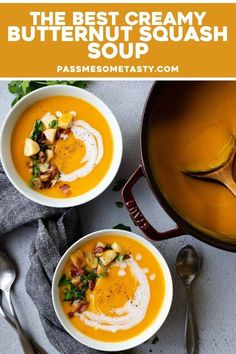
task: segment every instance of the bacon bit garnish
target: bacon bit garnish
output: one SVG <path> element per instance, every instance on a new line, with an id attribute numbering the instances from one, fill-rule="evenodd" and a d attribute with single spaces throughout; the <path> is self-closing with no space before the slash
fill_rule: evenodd
<path id="1" fill-rule="evenodd" d="M 87 304 L 83 306 L 82 306 L 80 310 L 81 313 L 87 310 L 88 308 L 88 304 Z"/>
<path id="2" fill-rule="evenodd" d="M 77 273 L 80 277 L 81 276 L 85 274 L 85 270 L 80 267 L 78 267 L 77 269 Z"/>
<path id="3" fill-rule="evenodd" d="M 32 168 L 34 164 L 32 160 L 28 162 L 27 165 L 27 166 L 31 168 L 31 166 Z"/>
<path id="4" fill-rule="evenodd" d="M 38 143 L 41 144 L 46 140 L 46 136 L 45 135 L 43 132 L 40 132 L 37 140 Z"/>
<path id="5" fill-rule="evenodd" d="M 132 257 L 128 254 L 125 254 L 123 258 L 124 260 L 127 259 L 131 258 Z"/>
<path id="6" fill-rule="evenodd" d="M 57 167 L 58 166 L 52 165 L 51 166 L 49 170 L 50 173 L 52 178 L 56 176 L 54 175 L 57 175 L 59 171 Z"/>
<path id="7" fill-rule="evenodd" d="M 105 250 L 105 248 L 101 246 L 97 246 L 94 250 L 94 254 L 96 257 L 100 257 Z"/>
<path id="8" fill-rule="evenodd" d="M 63 131 L 64 130 L 60 128 L 58 129 L 57 130 L 56 135 L 55 139 L 56 137 L 56 140 L 60 139 L 60 136 Z"/>
<path id="9" fill-rule="evenodd" d="M 71 189 L 69 185 L 65 184 L 64 184 L 59 187 L 62 193 L 64 193 L 66 196 L 70 194 L 71 193 Z"/>
<path id="10" fill-rule="evenodd" d="M 94 289 L 95 285 L 95 281 L 93 280 L 89 280 L 88 282 L 88 286 L 89 290 L 93 291 L 92 290 Z"/>
<path id="11" fill-rule="evenodd" d="M 77 267 L 73 264 L 71 264 L 70 267 L 70 271 L 71 275 L 73 278 L 77 276 L 80 276 L 85 274 L 85 270 L 80 267 Z"/>
<path id="12" fill-rule="evenodd" d="M 51 181 L 58 173 L 59 172 L 57 167 L 54 165 L 52 165 L 48 170 L 40 174 L 40 178 L 42 182 L 48 182 L 49 180 Z M 51 184 L 51 182 L 49 185 L 50 188 Z"/>
<path id="13" fill-rule="evenodd" d="M 78 270 L 76 266 L 73 265 L 75 264 L 71 264 L 70 267 L 70 272 L 72 277 L 76 277 L 77 273 Z"/>
<path id="14" fill-rule="evenodd" d="M 34 187 L 37 189 L 42 189 L 43 188 L 43 184 L 40 179 L 41 178 L 34 178 L 33 182 L 32 182 Z"/>
<path id="15" fill-rule="evenodd" d="M 68 314 L 69 318 L 73 318 L 74 316 L 74 312 L 70 311 L 72 312 L 68 312 Z"/>
<path id="16" fill-rule="evenodd" d="M 80 313 L 85 311 L 86 310 L 87 310 L 89 303 L 85 300 L 81 300 L 78 305 L 75 311 L 73 312 L 77 312 Z"/>
<path id="17" fill-rule="evenodd" d="M 46 160 L 46 156 L 44 152 L 42 151 L 40 151 L 38 157 L 38 161 L 42 163 L 44 163 Z"/>

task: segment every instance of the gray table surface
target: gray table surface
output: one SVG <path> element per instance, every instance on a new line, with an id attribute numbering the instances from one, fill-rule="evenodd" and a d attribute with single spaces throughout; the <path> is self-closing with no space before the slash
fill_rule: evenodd
<path id="1" fill-rule="evenodd" d="M 148 353 L 179 354 L 184 353 L 185 289 L 175 273 L 175 258 L 181 247 L 189 243 L 195 246 L 202 258 L 202 268 L 201 273 L 194 286 L 193 297 L 199 332 L 200 354 L 236 354 L 236 308 L 235 304 L 236 288 L 236 258 L 234 254 L 219 250 L 198 241 L 189 236 L 183 236 L 175 239 L 156 243 L 157 247 L 165 257 L 170 267 L 174 283 L 174 296 L 172 308 L 167 320 L 157 334 L 159 341 L 154 345 L 151 340 L 139 347 L 132 350 L 134 354 Z M 88 83 L 88 90 L 94 93 L 108 104 L 116 116 L 122 131 L 124 143 L 124 153 L 122 163 L 117 177 L 129 177 L 140 162 L 139 143 L 139 126 L 144 104 L 152 83 L 148 81 L 97 81 Z M 26 273 L 29 267 L 29 249 L 37 230 L 31 226 L 25 226 L 1 238 L 0 249 L 7 252 L 17 264 L 19 274 L 14 288 L 13 299 L 17 313 L 24 327 L 45 349 L 50 354 L 58 353 L 46 337 L 38 316 L 37 310 L 25 290 L 24 282 Z M 80 207 L 80 212 L 84 234 L 97 230 L 111 227 L 121 222 L 132 227 L 133 232 L 142 233 L 132 223 L 125 209 L 118 209 L 113 202 L 119 199 L 119 194 L 114 192 L 110 188 L 97 199 Z M 135 195 L 138 202 L 152 223 L 161 230 L 174 226 L 173 222 L 160 207 L 150 191 L 144 179 L 135 187 Z M 16 335 L 5 321 L 0 317 L 0 354 L 20 354 L 21 350 Z M 0 119 L 1 123 L 9 109 L 12 98 L 7 89 L 7 82 L 0 82 Z"/>

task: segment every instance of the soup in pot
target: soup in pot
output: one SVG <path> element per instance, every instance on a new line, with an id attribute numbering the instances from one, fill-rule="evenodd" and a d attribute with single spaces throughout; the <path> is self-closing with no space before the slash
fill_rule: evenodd
<path id="1" fill-rule="evenodd" d="M 192 178 L 183 172 L 187 170 L 199 171 L 210 169 L 219 163 L 227 150 L 230 142 L 236 136 L 236 82 L 168 82 L 161 86 L 152 114 L 149 126 L 148 153 L 151 170 L 154 178 L 164 196 L 177 213 L 194 226 L 208 233 L 224 239 L 236 239 L 236 198 L 223 184 Z"/>

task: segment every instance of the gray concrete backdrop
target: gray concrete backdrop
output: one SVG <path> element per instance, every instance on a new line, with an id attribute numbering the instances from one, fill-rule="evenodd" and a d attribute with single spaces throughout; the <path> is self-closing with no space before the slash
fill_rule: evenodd
<path id="1" fill-rule="evenodd" d="M 160 250 L 166 259 L 171 269 L 174 283 L 174 299 L 171 311 L 166 322 L 157 334 L 160 341 L 153 345 L 151 340 L 139 347 L 132 350 L 133 354 L 149 353 L 180 354 L 184 353 L 185 290 L 181 282 L 177 277 L 174 266 L 176 256 L 180 248 L 189 243 L 195 246 L 202 257 L 202 271 L 194 286 L 193 296 L 199 331 L 200 349 L 200 354 L 236 354 L 236 308 L 235 304 L 236 292 L 236 255 L 219 250 L 202 243 L 189 236 L 183 236 L 175 239 L 156 243 L 156 247 Z M 145 100 L 152 83 L 148 81 L 97 81 L 88 83 L 88 90 L 94 93 L 108 104 L 116 116 L 122 131 L 124 143 L 124 153 L 122 162 L 117 178 L 129 177 L 140 162 L 139 145 L 139 126 Z M 36 308 L 26 293 L 24 284 L 29 262 L 28 254 L 31 243 L 37 230 L 31 226 L 25 226 L 1 238 L 0 249 L 7 252 L 17 264 L 19 273 L 14 289 L 13 300 L 18 314 L 24 328 L 51 354 L 58 354 L 48 340 L 41 325 Z M 109 228 L 121 222 L 132 227 L 133 232 L 142 233 L 132 223 L 125 209 L 118 209 L 113 202 L 119 200 L 119 195 L 109 188 L 97 199 L 80 207 L 80 213 L 84 234 L 104 228 Z M 152 195 L 145 181 L 141 181 L 135 188 L 135 195 L 140 205 L 152 223 L 162 229 L 166 229 L 174 225 L 173 221 L 166 215 Z M 16 335 L 5 321 L 0 317 L 0 354 L 20 354 L 21 350 Z M 7 82 L 0 82 L 0 121 L 2 122 L 10 107 L 10 103 L 13 97 L 7 91 Z"/>

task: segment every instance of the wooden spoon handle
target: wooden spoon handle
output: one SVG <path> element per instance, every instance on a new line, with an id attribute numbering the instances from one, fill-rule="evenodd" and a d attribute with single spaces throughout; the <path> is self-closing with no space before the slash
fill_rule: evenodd
<path id="1" fill-rule="evenodd" d="M 228 179 L 224 181 L 224 184 L 232 194 L 236 197 L 236 184 L 234 180 L 232 179 Z"/>

